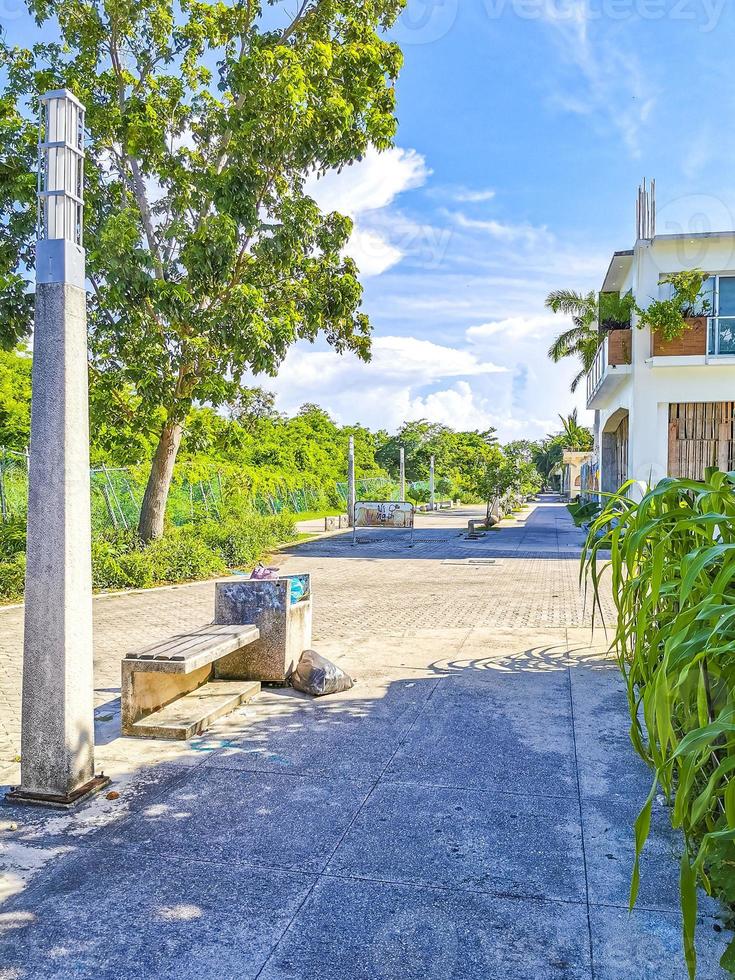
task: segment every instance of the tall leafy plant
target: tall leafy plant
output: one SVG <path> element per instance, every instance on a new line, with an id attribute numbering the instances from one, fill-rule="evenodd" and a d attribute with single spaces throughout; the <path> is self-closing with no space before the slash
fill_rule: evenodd
<path id="1" fill-rule="evenodd" d="M 629 496 L 630 484 L 609 499 L 602 513 L 592 525 L 582 568 L 592 585 L 598 604 L 603 577 L 609 573 L 618 615 L 614 645 L 627 687 L 633 747 L 654 771 L 652 789 L 635 824 L 636 855 L 631 884 L 630 907 L 636 905 L 640 876 L 640 858 L 650 831 L 653 801 L 660 787 L 670 802 L 672 823 L 684 833 L 685 845 L 680 871 L 684 948 L 690 977 L 696 976 L 695 932 L 698 884 L 735 906 L 735 584 L 735 474 L 709 470 L 703 483 L 676 479 L 664 480 L 637 502 Z M 735 973 L 735 941 L 723 955 L 723 966 Z"/>

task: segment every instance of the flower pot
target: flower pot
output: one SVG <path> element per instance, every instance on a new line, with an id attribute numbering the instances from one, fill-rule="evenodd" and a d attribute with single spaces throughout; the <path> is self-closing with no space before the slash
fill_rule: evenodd
<path id="1" fill-rule="evenodd" d="M 681 336 L 672 340 L 666 340 L 657 332 L 652 332 L 652 356 L 656 357 L 663 356 L 704 356 L 707 352 L 708 318 L 704 317 L 686 319 L 687 328 Z"/>

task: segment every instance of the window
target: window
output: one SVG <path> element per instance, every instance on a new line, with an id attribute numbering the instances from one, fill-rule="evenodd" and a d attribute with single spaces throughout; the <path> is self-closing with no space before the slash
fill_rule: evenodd
<path id="1" fill-rule="evenodd" d="M 708 354 L 716 356 L 735 356 L 735 276 L 713 275 L 707 278 L 703 284 L 694 314 L 698 316 L 708 316 L 710 320 L 708 347 Z M 664 300 L 673 298 L 674 287 L 671 283 L 659 282 L 659 298 Z"/>

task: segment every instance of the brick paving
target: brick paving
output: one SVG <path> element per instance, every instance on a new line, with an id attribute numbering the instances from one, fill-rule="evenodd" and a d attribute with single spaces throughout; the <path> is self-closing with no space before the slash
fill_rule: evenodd
<path id="1" fill-rule="evenodd" d="M 582 535 L 574 529 L 562 504 L 546 503 L 509 520 L 478 541 L 466 541 L 463 534 L 468 518 L 480 515 L 478 508 L 418 515 L 414 548 L 409 548 L 406 532 L 361 531 L 366 543 L 353 547 L 351 534 L 333 535 L 287 549 L 278 562 L 284 569 L 311 571 L 315 597 L 315 641 L 358 632 L 395 635 L 414 629 L 487 628 L 518 629 L 581 626 L 587 621 L 584 596 L 580 590 L 578 556 Z M 215 584 L 206 582 L 163 589 L 94 598 L 96 705 L 106 703 L 119 695 L 120 660 L 126 651 L 142 647 L 184 629 L 210 622 Z M 0 608 L 0 762 L 13 760 L 20 747 L 20 699 L 22 664 L 22 608 Z M 476 566 L 469 562 L 490 559 L 497 564 Z M 613 609 L 607 604 L 605 613 L 610 620 Z"/>

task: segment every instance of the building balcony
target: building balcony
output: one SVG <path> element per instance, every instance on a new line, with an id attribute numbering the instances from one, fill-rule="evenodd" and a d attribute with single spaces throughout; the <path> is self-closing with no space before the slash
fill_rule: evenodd
<path id="1" fill-rule="evenodd" d="M 655 332 L 651 335 L 651 357 L 647 364 L 652 367 L 674 367 L 732 363 L 735 359 L 735 317 L 731 316 L 703 317 L 687 319 L 687 330 L 679 337 L 667 341 Z"/>
<path id="2" fill-rule="evenodd" d="M 607 334 L 597 353 L 595 360 L 587 376 L 587 409 L 592 410 L 603 407 L 609 397 L 632 371 L 632 334 L 630 330 L 616 330 Z"/>

